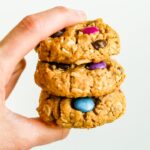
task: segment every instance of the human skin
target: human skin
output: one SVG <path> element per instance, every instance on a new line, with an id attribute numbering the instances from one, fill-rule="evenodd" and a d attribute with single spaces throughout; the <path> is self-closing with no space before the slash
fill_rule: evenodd
<path id="1" fill-rule="evenodd" d="M 73 10 L 65 7 L 59 6 L 46 11 L 31 15 L 26 17 L 11 31 L 8 34 L 0 43 L 0 150 L 26 150 L 32 148 L 32 147 L 49 143 L 59 140 L 64 139 L 68 135 L 69 131 L 68 129 L 61 128 L 52 123 L 52 125 L 48 127 L 37 118 L 31 118 L 25 117 L 15 113 L 10 110 L 5 106 L 5 102 L 8 97 L 15 86 L 18 79 L 25 67 L 26 63 L 24 57 L 27 53 L 33 49 L 40 41 L 51 35 L 57 31 L 63 29 L 64 27 L 72 25 L 76 23 L 84 21 L 86 18 L 85 14 L 81 11 Z"/>

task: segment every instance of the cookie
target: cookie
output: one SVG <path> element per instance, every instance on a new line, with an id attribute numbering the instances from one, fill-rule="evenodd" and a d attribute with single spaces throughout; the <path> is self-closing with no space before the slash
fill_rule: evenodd
<path id="1" fill-rule="evenodd" d="M 125 111 L 126 103 L 125 98 L 123 94 L 120 90 L 117 90 L 112 93 L 98 98 L 92 98 L 95 104 L 93 109 L 87 112 L 83 112 L 79 110 L 74 108 L 73 104 L 76 99 L 72 99 L 68 98 L 51 96 L 47 92 L 43 91 L 41 92 L 39 108 L 38 106 L 37 110 L 41 119 L 42 120 L 48 124 L 49 124 L 53 121 L 54 122 L 61 127 L 68 128 L 93 128 L 97 126 L 103 125 L 103 124 L 112 122 L 121 116 Z"/>
<path id="2" fill-rule="evenodd" d="M 66 28 L 54 34 L 43 41 L 40 42 L 36 48 L 37 53 L 38 51 L 39 58 L 41 61 L 54 62 L 69 64 L 77 64 L 77 65 L 86 63 L 95 62 L 99 62 L 107 58 L 109 58 L 109 56 L 118 54 L 120 50 L 120 43 L 118 34 L 108 25 L 104 23 L 103 23 L 102 19 L 98 19 L 93 21 L 88 21 L 72 26 Z"/>
<path id="3" fill-rule="evenodd" d="M 123 69 L 116 61 L 112 60 L 106 60 L 99 63 L 92 63 L 88 64 L 76 65 L 72 64 L 72 65 L 67 64 L 49 63 L 39 62 L 35 73 L 35 82 L 44 90 L 49 92 L 49 94 L 57 96 L 61 96 L 70 98 L 85 97 L 87 96 L 92 97 L 97 97 L 105 95 L 112 92 L 113 91 L 120 86 L 123 81 L 125 77 L 124 71 Z"/>

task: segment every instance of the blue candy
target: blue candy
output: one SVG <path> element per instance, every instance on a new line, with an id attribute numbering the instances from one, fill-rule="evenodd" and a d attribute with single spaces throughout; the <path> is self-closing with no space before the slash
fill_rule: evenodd
<path id="1" fill-rule="evenodd" d="M 84 98 L 80 98 L 74 99 L 73 103 L 73 107 L 78 110 L 85 113 L 86 112 L 92 111 L 95 106 L 94 100 L 92 98 L 86 97 Z"/>

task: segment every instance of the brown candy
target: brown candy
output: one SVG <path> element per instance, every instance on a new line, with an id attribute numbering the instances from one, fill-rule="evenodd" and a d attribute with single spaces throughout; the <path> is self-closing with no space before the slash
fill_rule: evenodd
<path id="1" fill-rule="evenodd" d="M 65 33 L 65 28 L 57 32 L 50 36 L 53 38 L 60 37 L 62 34 L 63 36 L 64 31 Z"/>
<path id="2" fill-rule="evenodd" d="M 68 70 L 71 66 L 72 65 L 68 64 L 57 63 L 52 62 L 49 64 L 54 65 L 55 65 L 57 69 L 59 69 Z"/>
<path id="3" fill-rule="evenodd" d="M 104 48 L 107 44 L 107 42 L 103 40 L 98 40 L 92 43 L 92 44 L 95 49 L 98 50 L 101 48 Z"/>

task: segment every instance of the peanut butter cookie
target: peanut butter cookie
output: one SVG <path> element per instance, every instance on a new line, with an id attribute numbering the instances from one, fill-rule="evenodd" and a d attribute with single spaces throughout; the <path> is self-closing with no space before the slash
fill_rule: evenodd
<path id="1" fill-rule="evenodd" d="M 93 21 L 88 21 L 71 26 L 64 29 L 54 34 L 43 41 L 40 42 L 36 48 L 36 50 L 39 54 L 39 58 L 41 61 L 54 62 L 69 64 L 81 64 L 93 62 L 99 62 L 109 57 L 109 56 L 118 54 L 120 50 L 120 43 L 118 34 L 108 25 L 103 22 L 102 19 L 98 19 Z"/>
<path id="2" fill-rule="evenodd" d="M 35 82 L 44 90 L 48 92 L 49 92 L 49 94 L 57 96 L 61 96 L 71 98 L 83 97 L 87 96 L 92 97 L 97 97 L 105 95 L 112 92 L 121 85 L 125 77 L 124 70 L 116 61 L 108 59 L 110 60 L 105 60 L 99 63 L 94 63 L 79 65 L 75 65 L 52 63 L 46 63 L 39 61 L 35 74 Z"/>
<path id="3" fill-rule="evenodd" d="M 62 127 L 69 128 L 94 128 L 94 127 L 102 125 L 106 123 L 109 123 L 115 120 L 121 116 L 125 111 L 126 104 L 124 95 L 123 94 L 120 90 L 117 90 L 112 93 L 98 98 L 89 98 L 89 97 L 78 99 L 74 99 L 51 96 L 47 92 L 43 91 L 41 93 L 39 106 L 37 110 L 39 114 L 41 119 L 48 124 L 49 124 L 53 121 L 58 125 Z M 86 101 L 89 101 L 93 103 L 91 103 L 87 105 Z M 80 100 L 80 105 L 79 103 Z"/>

